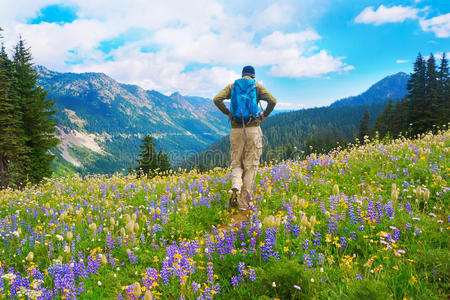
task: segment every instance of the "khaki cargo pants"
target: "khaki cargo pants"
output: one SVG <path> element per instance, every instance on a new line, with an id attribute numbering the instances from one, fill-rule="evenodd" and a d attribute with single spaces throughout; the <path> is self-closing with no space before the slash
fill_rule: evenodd
<path id="1" fill-rule="evenodd" d="M 245 129 L 247 137 L 246 143 L 244 143 L 244 132 L 243 128 L 231 128 L 230 135 L 230 150 L 231 158 L 232 180 L 232 189 L 237 189 L 239 193 L 238 203 L 240 210 L 247 210 L 249 207 L 249 195 L 253 186 L 260 159 L 262 152 L 262 140 L 263 136 L 261 128 L 258 126 L 256 127 L 246 127 Z"/>

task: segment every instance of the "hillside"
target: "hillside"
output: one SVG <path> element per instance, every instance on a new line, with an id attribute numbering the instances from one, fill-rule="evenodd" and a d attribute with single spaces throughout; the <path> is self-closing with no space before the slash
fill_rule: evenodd
<path id="1" fill-rule="evenodd" d="M 0 295 L 4 298 L 59 299 L 144 299 L 205 299 L 364 299 L 446 299 L 450 283 L 449 218 L 449 169 L 450 130 L 445 130 L 413 140 L 402 137 L 384 144 L 373 142 L 357 147 L 325 154 L 313 154 L 302 160 L 291 160 L 263 167 L 258 170 L 251 213 L 247 218 L 227 208 L 231 183 L 229 169 L 216 169 L 205 174 L 195 171 L 150 179 L 131 176 L 75 176 L 55 179 L 21 190 L 0 190 L 0 248 Z"/>
<path id="2" fill-rule="evenodd" d="M 61 144 L 55 151 L 57 158 L 55 165 L 56 171 L 73 170 L 83 173 L 111 173 L 128 168 L 136 156 L 143 137 L 148 134 L 156 138 L 158 146 L 168 153 L 172 162 L 176 162 L 190 154 L 202 150 L 218 139 L 226 134 L 228 124 L 225 117 L 217 110 L 211 100 L 198 97 L 184 97 L 177 92 L 169 97 L 155 91 L 147 91 L 135 85 L 121 84 L 102 73 L 58 73 L 38 66 L 39 84 L 49 91 L 49 97 L 55 99 L 57 112 L 55 119 L 58 126 L 57 136 L 61 139 Z"/>
<path id="3" fill-rule="evenodd" d="M 332 107 L 338 106 L 355 105 L 367 104 L 374 103 L 385 102 L 390 99 L 395 100 L 399 100 L 403 98 L 407 93 L 406 86 L 409 79 L 409 75 L 400 71 L 399 73 L 394 74 L 386 77 L 374 84 L 366 91 L 359 95 L 345 98 L 336 101 L 331 104 Z"/>

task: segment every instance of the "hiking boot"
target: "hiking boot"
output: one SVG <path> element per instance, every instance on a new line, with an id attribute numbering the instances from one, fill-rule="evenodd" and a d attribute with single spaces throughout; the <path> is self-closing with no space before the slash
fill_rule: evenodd
<path id="1" fill-rule="evenodd" d="M 232 188 L 232 195 L 230 196 L 229 203 L 229 207 L 232 208 L 237 208 L 238 206 L 238 190 L 234 188 L 233 190 Z"/>

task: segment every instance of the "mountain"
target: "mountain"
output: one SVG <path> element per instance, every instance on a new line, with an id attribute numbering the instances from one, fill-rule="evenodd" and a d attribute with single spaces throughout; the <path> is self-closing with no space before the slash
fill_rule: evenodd
<path id="1" fill-rule="evenodd" d="M 372 127 L 376 118 L 381 112 L 389 99 L 402 99 L 406 94 L 406 84 L 410 76 L 402 72 L 386 77 L 374 84 L 366 91 L 360 95 L 339 100 L 326 107 L 303 109 L 291 112 L 282 112 L 271 116 L 261 124 L 264 135 L 264 148 L 262 160 L 266 162 L 304 155 L 315 151 L 320 152 L 327 151 L 338 145 L 345 145 L 350 142 L 354 142 L 358 132 L 359 124 L 365 110 L 369 111 Z M 189 169 L 196 166 L 203 170 L 216 166 L 229 166 L 229 137 L 224 137 L 206 149 L 184 161 L 180 166 Z"/>
<path id="2" fill-rule="evenodd" d="M 393 75 L 388 76 L 384 78 L 377 82 L 373 85 L 366 91 L 359 95 L 345 98 L 336 101 L 331 104 L 332 106 L 359 105 L 380 102 L 384 102 L 390 99 L 395 100 L 399 100 L 403 98 L 407 93 L 406 86 L 408 81 L 410 77 L 407 73 L 400 72 Z"/>
<path id="3" fill-rule="evenodd" d="M 56 100 L 56 108 L 55 120 L 57 124 L 57 135 L 62 142 L 54 152 L 56 156 L 55 169 L 57 173 L 64 173 L 68 171 L 76 171 L 82 173 L 111 173 L 129 168 L 139 152 L 142 137 L 149 134 L 155 138 L 158 146 L 168 153 L 172 162 L 176 163 L 205 148 L 228 133 L 228 124 L 227 119 L 215 106 L 212 100 L 199 97 L 185 97 L 177 93 L 167 96 L 152 90 L 145 90 L 136 85 L 122 84 L 101 73 L 59 73 L 38 65 L 36 69 L 39 76 L 39 84 L 49 92 L 49 97 Z"/>

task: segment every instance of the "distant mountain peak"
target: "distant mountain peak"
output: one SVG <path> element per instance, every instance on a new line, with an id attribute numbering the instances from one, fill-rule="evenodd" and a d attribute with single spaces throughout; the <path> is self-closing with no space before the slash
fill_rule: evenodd
<path id="1" fill-rule="evenodd" d="M 384 102 L 390 99 L 395 100 L 399 100 L 403 98 L 407 93 L 406 86 L 410 76 L 403 72 L 398 72 L 398 73 L 391 75 L 385 77 L 374 84 L 367 90 L 361 94 L 356 96 L 347 97 L 334 102 L 329 106 L 359 105 L 364 104 L 377 103 Z"/>

